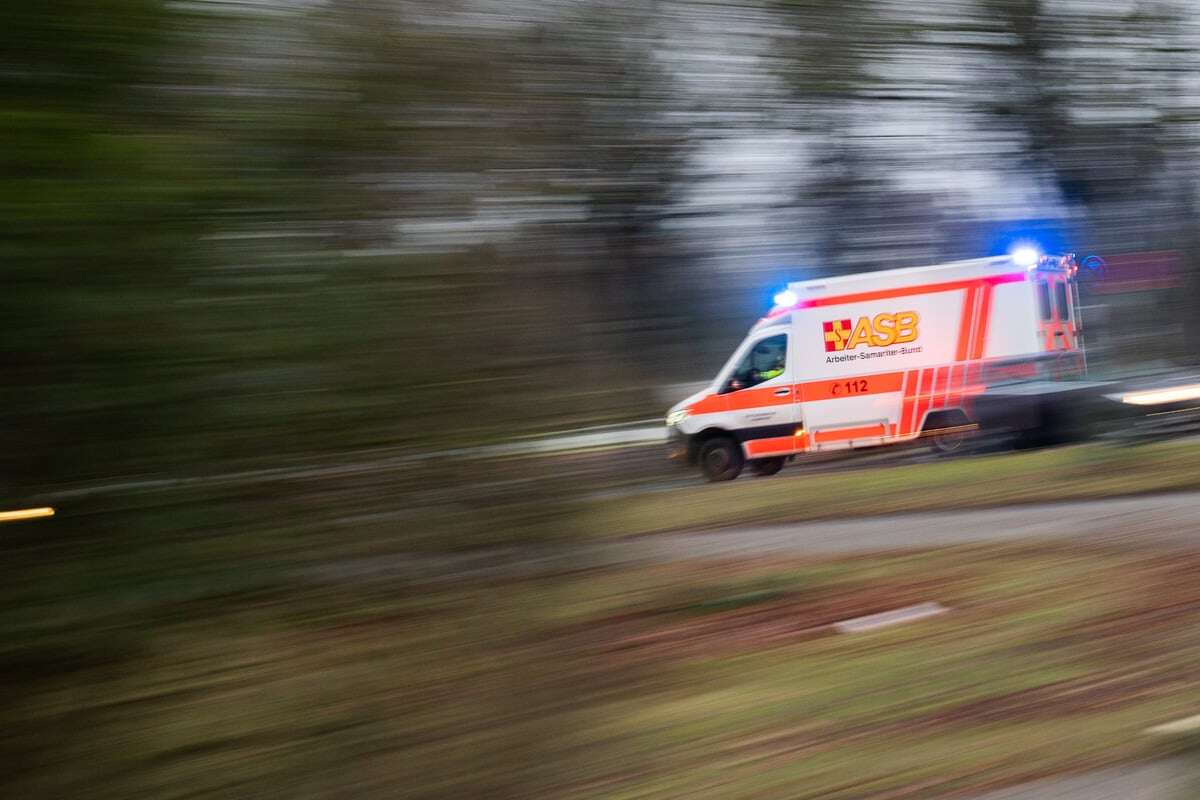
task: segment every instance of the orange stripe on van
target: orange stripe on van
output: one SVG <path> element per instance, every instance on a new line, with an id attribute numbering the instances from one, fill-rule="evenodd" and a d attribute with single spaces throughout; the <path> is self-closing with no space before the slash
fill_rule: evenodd
<path id="1" fill-rule="evenodd" d="M 904 434 L 914 433 L 915 415 L 921 380 L 923 371 L 918 369 L 911 372 L 908 396 L 903 411 L 903 417 L 901 423 Z"/>
<path id="2" fill-rule="evenodd" d="M 962 402 L 962 395 L 965 383 L 966 373 L 967 368 L 965 364 L 956 364 L 951 367 L 951 387 L 947 402 L 947 406 L 952 408 L 961 406 Z"/>
<path id="3" fill-rule="evenodd" d="M 813 437 L 815 443 L 819 444 L 827 442 L 886 437 L 887 427 L 882 423 L 872 425 L 830 430 L 823 430 L 814 432 Z"/>
<path id="4" fill-rule="evenodd" d="M 991 305 L 994 292 L 991 286 L 983 287 L 983 293 L 979 316 L 976 329 L 974 347 L 970 359 L 981 359 L 984 355 L 987 335 L 989 327 Z"/>
<path id="5" fill-rule="evenodd" d="M 911 431 L 919 432 L 925 413 L 929 410 L 935 369 L 924 369 L 921 373 L 920 388 L 917 395 L 915 411 Z"/>
<path id="6" fill-rule="evenodd" d="M 800 393 L 800 399 L 805 402 L 810 402 L 885 393 L 899 392 L 902 388 L 905 372 L 895 372 L 846 377 L 838 380 L 824 380 L 797 384 L 796 388 Z"/>
<path id="7" fill-rule="evenodd" d="M 750 440 L 743 443 L 746 456 L 750 458 L 769 456 L 788 455 L 803 450 L 805 438 L 804 436 L 788 436 Z"/>
<path id="8" fill-rule="evenodd" d="M 911 414 L 918 387 L 920 370 L 909 370 L 906 376 L 905 394 L 901 407 L 901 414 L 899 422 L 899 435 L 904 436 L 910 432 L 911 422 Z"/>
<path id="9" fill-rule="evenodd" d="M 727 410 L 734 411 L 785 405 L 795 403 L 794 388 L 790 385 L 776 385 L 769 387 L 744 389 L 724 396 L 727 402 Z M 786 390 L 785 394 L 777 395 L 776 392 Z"/>
<path id="10" fill-rule="evenodd" d="M 692 415 L 775 407 L 798 402 L 815 402 L 882 394 L 903 392 L 899 420 L 889 435 L 901 437 L 916 432 L 926 411 L 960 407 L 966 398 L 980 394 L 986 387 L 982 384 L 981 365 L 977 360 L 936 367 L 918 368 L 904 372 L 878 373 L 796 384 L 747 389 L 723 395 L 709 395 L 688 407 Z M 780 389 L 788 389 L 787 394 L 775 395 Z"/>
<path id="11" fill-rule="evenodd" d="M 716 413 L 728 410 L 728 396 L 716 395 L 709 395 L 692 404 L 688 409 L 691 414 L 695 414 Z"/>
<path id="12" fill-rule="evenodd" d="M 949 367 L 939 367 L 936 371 L 931 403 L 930 408 L 937 409 L 945 407 L 949 376 Z"/>

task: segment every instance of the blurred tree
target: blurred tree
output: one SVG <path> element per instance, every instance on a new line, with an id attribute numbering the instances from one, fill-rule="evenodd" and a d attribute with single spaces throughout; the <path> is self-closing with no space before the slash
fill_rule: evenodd
<path id="1" fill-rule="evenodd" d="M 7 121 L 0 132 L 0 210 L 11 229 L 0 245 L 7 281 L 0 298 L 5 329 L 4 379 L 0 405 L 4 443 L 0 484 L 8 497 L 48 481 L 79 479 L 129 471 L 147 456 L 166 457 L 172 449 L 163 432 L 180 413 L 180 365 L 186 358 L 177 320 L 182 310 L 173 304 L 184 284 L 179 266 L 188 260 L 208 190 L 195 159 L 195 136 L 157 103 L 149 86 L 163 80 L 175 41 L 171 14 L 153 0 L 91 0 L 52 5 L 6 5 L 0 14 L 7 41 L 0 83 Z"/>
<path id="2" fill-rule="evenodd" d="M 1165 0 L 1122 6 L 1077 8 L 1045 0 L 1026 0 L 1016 3 L 988 0 L 982 5 L 1007 38 L 997 54 L 1010 79 L 999 84 L 994 95 L 980 106 L 985 115 L 1024 138 L 1027 169 L 1046 176 L 1067 208 L 1081 223 L 1075 248 L 1111 253 L 1186 248 L 1196 241 L 1195 180 L 1197 101 L 1185 78 L 1200 66 L 1195 49 L 1195 10 L 1190 3 Z M 1191 304 L 1178 295 L 1158 308 L 1160 315 L 1197 336 Z M 1157 337 L 1153 357 L 1191 360 L 1191 349 L 1180 336 Z M 1187 271 L 1193 285 L 1200 268 L 1196 255 L 1188 254 Z M 1140 327 L 1137 318 L 1110 329 L 1110 336 Z M 1140 347 L 1132 356 L 1140 361 L 1149 355 Z"/>
<path id="3" fill-rule="evenodd" d="M 904 74 L 891 65 L 917 28 L 902 10 L 884 0 L 856 0 L 847 4 L 822 0 L 779 0 L 776 4 L 781 20 L 775 53 L 778 68 L 791 90 L 792 123 L 809 144 L 811 169 L 802 175 L 796 202 L 811 208 L 810 215 L 821 231 L 821 259 L 826 269 L 846 273 L 932 262 L 938 251 L 939 210 L 928 193 L 905 186 L 898 178 L 911 154 L 906 151 L 910 133 L 889 126 L 890 117 L 903 116 L 905 106 L 918 115 L 928 87 L 906 83 Z"/>

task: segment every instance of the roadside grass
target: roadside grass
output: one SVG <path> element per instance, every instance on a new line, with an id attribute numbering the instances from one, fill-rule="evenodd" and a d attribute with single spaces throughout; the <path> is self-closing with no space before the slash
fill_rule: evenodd
<path id="1" fill-rule="evenodd" d="M 788 474 L 787 468 L 775 478 L 744 477 L 731 483 L 696 486 L 582 503 L 578 515 L 585 534 L 605 536 L 850 517 L 1109 497 L 1200 488 L 1200 446 L 1193 442 L 1166 442 L 1139 446 L 1092 444 L 1032 452 L 1016 452 L 822 474 L 814 472 Z"/>
<path id="2" fill-rule="evenodd" d="M 0 666 L 6 691 L 0 703 L 0 793 L 6 796 L 305 797 L 819 798 L 938 797 L 1141 756 L 1150 752 L 1143 727 L 1198 711 L 1194 665 L 1200 662 L 1200 556 L 1154 550 L 1037 543 L 813 560 L 677 564 L 526 581 L 427 586 L 272 583 L 188 596 L 163 593 L 114 609 L 90 601 L 60 619 L 61 608 L 29 607 L 22 637 L 6 636 Z M 830 620 L 914 602 L 936 600 L 952 610 L 939 617 L 865 634 L 835 635 L 822 626 Z"/>
<path id="3" fill-rule="evenodd" d="M 924 798 L 1146 754 L 1140 728 L 1199 710 L 1188 664 L 1200 663 L 1200 599 L 1191 588 L 1200 563 L 1147 551 L 1054 547 L 960 548 L 909 554 L 774 563 L 678 564 L 533 580 L 407 588 L 400 584 L 298 585 L 301 568 L 349 556 L 423 548 L 436 551 L 485 545 L 1187 489 L 1200 487 L 1200 446 L 1177 442 L 1122 448 L 1098 445 L 824 474 L 805 473 L 582 502 L 583 472 L 555 473 L 552 459 L 522 477 L 523 461 L 507 461 L 487 491 L 464 490 L 454 463 L 343 480 L 291 479 L 249 488 L 191 488 L 69 503 L 54 520 L 7 526 L 0 596 L 0 796 L 571 797 L 856 797 L 872 792 Z M 948 615 L 879 633 L 840 637 L 823 630 L 829 620 L 931 600 L 953 608 Z"/>

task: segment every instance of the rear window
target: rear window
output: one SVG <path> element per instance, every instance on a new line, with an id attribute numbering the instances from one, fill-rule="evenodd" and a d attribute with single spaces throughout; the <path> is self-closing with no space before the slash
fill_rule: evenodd
<path id="1" fill-rule="evenodd" d="M 1048 283 L 1045 280 L 1038 282 L 1037 287 L 1038 298 L 1041 318 L 1044 322 L 1051 320 L 1052 314 Z"/>
<path id="2" fill-rule="evenodd" d="M 1068 298 L 1067 287 L 1066 282 L 1057 282 L 1055 286 L 1056 301 L 1059 320 L 1064 321 L 1068 320 L 1070 315 L 1070 306 Z"/>

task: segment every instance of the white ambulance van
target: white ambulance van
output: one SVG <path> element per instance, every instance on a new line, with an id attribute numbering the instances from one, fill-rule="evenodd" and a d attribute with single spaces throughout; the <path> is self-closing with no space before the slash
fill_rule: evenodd
<path id="1" fill-rule="evenodd" d="M 747 464 L 758 475 L 775 474 L 791 457 L 839 449 L 895 445 L 926 437 L 936 450 L 953 451 L 974 426 L 973 403 L 991 384 L 1018 379 L 1077 377 L 1084 373 L 1073 255 L 1047 256 L 1020 249 L 1014 255 L 792 283 L 776 297 L 776 306 L 753 328 L 709 386 L 671 408 L 666 419 L 673 457 L 698 466 L 710 481 L 735 479 Z"/>

